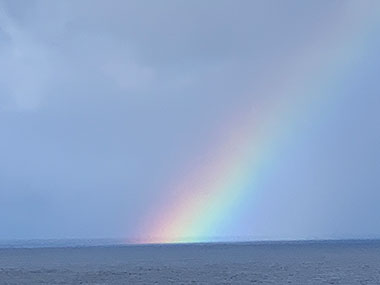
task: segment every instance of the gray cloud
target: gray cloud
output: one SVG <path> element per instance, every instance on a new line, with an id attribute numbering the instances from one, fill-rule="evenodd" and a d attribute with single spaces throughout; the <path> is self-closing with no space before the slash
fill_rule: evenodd
<path id="1" fill-rule="evenodd" d="M 4 9 L 1 9 L 0 16 L 1 35 L 2 35 L 0 59 L 2 66 L 0 71 L 1 83 L 2 88 L 1 93 L 10 96 L 8 103 L 2 108 L 8 108 L 33 109 L 39 105 L 40 101 L 45 96 L 49 89 L 49 82 L 53 76 L 55 67 L 51 62 L 55 60 L 53 52 L 42 42 L 40 42 L 32 37 L 12 20 Z"/>

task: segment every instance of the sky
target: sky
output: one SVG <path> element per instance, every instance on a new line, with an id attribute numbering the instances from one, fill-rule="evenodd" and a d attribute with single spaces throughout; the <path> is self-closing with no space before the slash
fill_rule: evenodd
<path id="1" fill-rule="evenodd" d="M 128 242 L 161 242 L 282 239 L 380 238 L 380 175 L 380 87 L 378 77 L 380 65 L 380 3 L 375 0 L 316 1 L 182 0 L 81 1 L 0 0 L 0 239 L 103 238 L 121 238 Z"/>

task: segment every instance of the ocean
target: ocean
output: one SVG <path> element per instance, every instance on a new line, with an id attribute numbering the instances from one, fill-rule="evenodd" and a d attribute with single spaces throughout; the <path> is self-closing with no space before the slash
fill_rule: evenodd
<path id="1" fill-rule="evenodd" d="M 265 242 L 184 244 L 162 245 L 122 245 L 115 241 L 72 241 L 17 241 L 0 243 L 0 284 L 197 284 L 380 284 L 380 241 L 372 240 L 344 241 Z"/>

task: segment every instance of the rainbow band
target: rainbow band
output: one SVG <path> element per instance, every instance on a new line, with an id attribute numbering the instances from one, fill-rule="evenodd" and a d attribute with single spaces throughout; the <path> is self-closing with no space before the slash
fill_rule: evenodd
<path id="1" fill-rule="evenodd" d="M 266 163 L 275 158 L 276 152 L 288 138 L 299 119 L 305 116 L 309 106 L 316 104 L 325 104 L 335 99 L 325 95 L 323 90 L 328 90 L 335 83 L 331 80 L 337 75 L 343 75 L 352 68 L 353 63 L 363 50 L 374 27 L 372 20 L 379 24 L 380 5 L 369 1 L 356 1 L 354 2 L 342 2 L 342 8 L 338 17 L 332 19 L 329 26 L 314 37 L 314 41 L 295 52 L 294 59 L 283 63 L 284 70 L 271 70 L 269 77 L 272 87 L 262 87 L 259 93 L 267 95 L 268 100 L 247 117 L 234 122 L 231 129 L 226 131 L 228 139 L 221 144 L 217 143 L 219 151 L 207 157 L 208 163 L 196 170 L 175 186 L 171 193 L 178 193 L 173 199 L 167 198 L 168 202 L 162 207 L 147 215 L 147 220 L 143 230 L 144 237 L 140 242 L 147 243 L 206 242 L 222 226 L 225 218 L 234 214 L 234 209 L 243 199 L 256 193 L 255 183 Z"/>

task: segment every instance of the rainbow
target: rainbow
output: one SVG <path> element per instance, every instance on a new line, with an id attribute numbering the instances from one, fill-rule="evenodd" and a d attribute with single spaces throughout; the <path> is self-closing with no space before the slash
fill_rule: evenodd
<path id="1" fill-rule="evenodd" d="M 338 79 L 344 80 L 344 75 L 351 70 L 365 48 L 366 44 L 378 22 L 380 5 L 370 1 L 344 1 L 339 11 L 316 32 L 312 40 L 285 58 L 283 62 L 267 67 L 267 71 L 262 77 L 262 86 L 255 86 L 253 95 L 264 95 L 261 102 L 253 102 L 254 110 L 243 115 L 237 113 L 234 119 L 226 121 L 223 128 L 223 141 L 214 141 L 209 144 L 216 150 L 207 152 L 201 165 L 172 185 L 168 191 L 169 195 L 164 197 L 152 211 L 148 213 L 142 227 L 142 235 L 146 238 L 140 239 L 140 243 L 170 243 L 210 241 L 210 236 L 214 236 L 223 225 L 226 218 L 234 215 L 238 210 L 239 203 L 247 197 L 254 195 L 259 190 L 255 184 L 263 171 L 268 171 L 268 166 L 283 144 L 287 142 L 300 121 L 307 116 L 313 116 L 313 110 L 318 110 L 318 106 L 337 100 L 330 91 Z"/>

